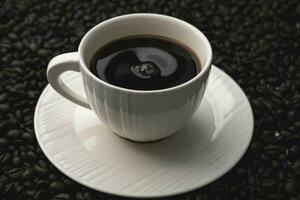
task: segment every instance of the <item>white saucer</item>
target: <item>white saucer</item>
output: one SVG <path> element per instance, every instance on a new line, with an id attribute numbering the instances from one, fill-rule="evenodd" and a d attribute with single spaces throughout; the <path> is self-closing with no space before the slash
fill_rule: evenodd
<path id="1" fill-rule="evenodd" d="M 190 191 L 203 186 L 215 180 L 230 170 L 240 159 L 249 145 L 253 131 L 253 117 L 251 108 L 247 98 L 241 89 L 231 78 L 218 68 L 213 66 L 205 96 L 200 107 L 190 122 L 185 128 L 169 138 L 153 143 L 136 143 L 120 138 L 102 124 L 93 112 L 72 103 L 60 96 L 48 85 L 43 92 L 36 107 L 34 122 L 36 135 L 40 146 L 47 157 L 59 170 L 72 179 L 86 186 L 102 192 L 129 197 L 160 197 L 179 194 Z M 73 72 L 64 74 L 64 78 L 75 91 L 83 92 L 79 74 Z"/>

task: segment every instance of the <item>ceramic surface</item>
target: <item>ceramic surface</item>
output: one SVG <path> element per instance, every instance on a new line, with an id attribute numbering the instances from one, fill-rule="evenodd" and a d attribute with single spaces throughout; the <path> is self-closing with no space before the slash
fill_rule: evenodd
<path id="1" fill-rule="evenodd" d="M 36 136 L 43 151 L 49 160 L 62 172 L 74 180 L 86 186 L 99 191 L 123 196 L 144 198 L 159 197 L 174 195 L 190 191 L 205 185 L 217 179 L 231 169 L 240 159 L 246 150 L 251 140 L 253 129 L 253 117 L 250 105 L 245 95 L 239 86 L 219 68 L 213 67 L 203 101 L 193 117 L 185 127 L 175 134 L 158 142 L 142 144 L 123 139 L 115 134 L 101 122 L 95 114 L 90 110 L 74 104 L 59 95 L 48 85 L 42 94 L 36 107 L 34 123 Z M 67 73 L 62 76 L 66 84 L 82 94 L 83 89 L 79 74 Z"/>

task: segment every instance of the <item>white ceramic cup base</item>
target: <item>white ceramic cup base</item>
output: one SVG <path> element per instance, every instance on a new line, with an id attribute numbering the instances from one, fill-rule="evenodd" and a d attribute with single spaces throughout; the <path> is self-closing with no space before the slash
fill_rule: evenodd
<path id="1" fill-rule="evenodd" d="M 230 170 L 240 159 L 245 152 L 251 140 L 253 129 L 253 117 L 250 105 L 245 95 L 239 86 L 228 76 L 216 67 L 212 67 L 208 85 L 204 98 L 199 108 L 187 126 L 175 134 L 163 140 L 157 142 L 144 144 L 133 142 L 120 138 L 104 125 L 91 110 L 78 106 L 62 97 L 58 94 L 48 85 L 42 94 L 36 107 L 34 123 L 36 136 L 43 151 L 49 160 L 61 171 L 72 179 L 86 186 L 102 192 L 128 197 L 149 198 L 174 195 L 190 191 L 203 186 L 215 180 Z M 79 93 L 83 92 L 79 74 L 69 73 L 63 75 L 63 80 Z"/>

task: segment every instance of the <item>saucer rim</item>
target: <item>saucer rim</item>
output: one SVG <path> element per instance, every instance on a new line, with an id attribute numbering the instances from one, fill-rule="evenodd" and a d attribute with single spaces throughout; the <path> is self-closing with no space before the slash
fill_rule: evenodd
<path id="1" fill-rule="evenodd" d="M 246 144 L 242 148 L 241 146 L 240 152 L 230 167 L 229 167 L 216 176 L 211 176 L 207 181 L 200 184 L 196 184 L 188 189 L 180 190 L 180 189 L 174 192 L 167 192 L 162 194 L 146 195 L 135 194 L 124 192 L 119 192 L 115 193 L 115 192 L 104 189 L 100 189 L 85 182 L 74 178 L 56 162 L 54 158 L 49 155 L 47 150 L 41 139 L 39 132 L 40 132 L 38 125 L 39 111 L 43 100 L 46 94 L 51 87 L 49 83 L 43 90 L 41 94 L 35 107 L 34 118 L 34 125 L 35 135 L 37 139 L 39 145 L 41 149 L 46 157 L 59 171 L 72 180 L 84 186 L 94 190 L 98 192 L 103 192 L 103 193 L 117 196 L 121 197 L 140 198 L 158 198 L 174 196 L 190 192 L 201 188 L 213 182 L 223 176 L 231 170 L 242 158 L 246 152 L 251 142 L 253 137 L 254 125 L 254 119 L 253 110 L 247 96 L 243 90 L 236 81 L 231 78 L 228 74 L 221 69 L 212 64 L 212 69 L 220 70 L 223 75 L 228 77 L 237 87 L 245 99 L 245 103 L 246 103 L 250 110 L 249 116 L 250 120 L 249 129 L 249 138 Z M 77 105 L 74 104 L 75 109 Z M 204 96 L 205 98 L 205 93 Z M 73 102 L 68 102 L 71 103 Z"/>

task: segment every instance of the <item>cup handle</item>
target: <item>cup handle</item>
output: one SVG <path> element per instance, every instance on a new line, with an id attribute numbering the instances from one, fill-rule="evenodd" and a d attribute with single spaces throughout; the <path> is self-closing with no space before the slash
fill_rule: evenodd
<path id="1" fill-rule="evenodd" d="M 77 94 L 64 84 L 60 77 L 62 73 L 63 73 L 67 71 L 71 71 L 80 72 L 79 65 L 79 59 L 78 52 L 70 52 L 72 53 L 67 53 L 59 55 L 51 59 L 51 60 L 48 65 L 47 70 L 47 78 L 51 86 L 61 95 L 71 101 L 77 104 L 86 108 L 91 109 L 91 108 L 86 98 L 82 96 Z"/>

